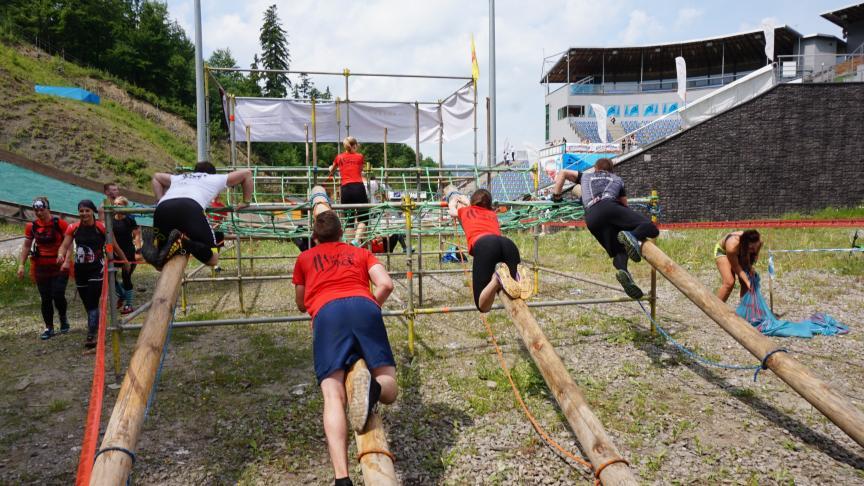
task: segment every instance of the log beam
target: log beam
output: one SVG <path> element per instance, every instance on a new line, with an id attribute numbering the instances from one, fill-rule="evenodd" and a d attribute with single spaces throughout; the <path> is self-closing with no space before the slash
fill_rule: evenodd
<path id="1" fill-rule="evenodd" d="M 511 299 L 503 292 L 499 292 L 499 296 L 522 337 L 524 343 L 554 396 L 573 431 L 595 470 L 608 463 L 601 471 L 599 479 L 605 485 L 634 485 L 638 484 L 627 462 L 609 462 L 620 460 L 622 457 L 597 418 L 590 409 L 580 389 L 572 379 L 561 359 L 547 339 L 524 301 L 520 299 Z"/>
<path id="2" fill-rule="evenodd" d="M 157 281 L 151 305 L 134 350 L 99 450 L 107 450 L 97 456 L 90 479 L 90 486 L 125 486 L 133 464 L 132 457 L 124 451 L 134 454 L 142 427 L 148 399 L 155 380 L 185 268 L 189 257 L 185 255 L 174 257 L 165 264 Z"/>
<path id="3" fill-rule="evenodd" d="M 772 352 L 782 347 L 769 338 L 763 335 L 750 324 L 739 316 L 700 282 L 678 265 L 653 243 L 649 240 L 642 244 L 642 256 L 650 264 L 740 344 L 761 361 Z M 807 401 L 815 407 L 860 445 L 864 447 L 864 413 L 856 407 L 785 352 L 777 352 L 770 355 L 764 364 Z"/>

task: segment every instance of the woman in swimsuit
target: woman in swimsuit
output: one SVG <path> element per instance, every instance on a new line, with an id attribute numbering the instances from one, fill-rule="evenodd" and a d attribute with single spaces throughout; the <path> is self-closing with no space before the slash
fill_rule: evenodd
<path id="1" fill-rule="evenodd" d="M 715 261 L 721 276 L 721 285 L 717 290 L 716 294 L 723 302 L 727 301 L 734 287 L 736 275 L 741 283 L 740 295 L 744 295 L 750 287 L 749 275 L 753 264 L 756 262 L 763 243 L 757 230 L 747 230 L 729 233 L 715 245 L 714 250 Z"/>

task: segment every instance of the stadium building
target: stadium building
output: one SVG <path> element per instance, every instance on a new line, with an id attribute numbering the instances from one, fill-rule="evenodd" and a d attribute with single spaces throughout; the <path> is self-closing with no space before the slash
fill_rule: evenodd
<path id="1" fill-rule="evenodd" d="M 864 204 L 864 62 L 864 2 L 820 15 L 843 29 L 843 38 L 823 33 L 804 35 L 785 25 L 774 27 L 773 60 L 766 54 L 766 38 L 762 30 L 683 42 L 639 46 L 571 48 L 545 63 L 541 83 L 546 86 L 545 113 L 547 148 L 540 151 L 540 163 L 561 151 L 557 167 L 567 167 L 563 160 L 573 144 L 599 146 L 602 141 L 606 152 L 615 151 L 616 170 L 627 182 L 630 195 L 645 195 L 658 190 L 662 209 L 661 221 L 736 220 L 781 216 L 791 212 L 807 213 L 828 207 L 850 207 Z M 675 57 L 686 60 L 686 99 L 679 98 Z M 591 104 L 601 104 L 606 110 L 606 140 L 601 141 Z"/>

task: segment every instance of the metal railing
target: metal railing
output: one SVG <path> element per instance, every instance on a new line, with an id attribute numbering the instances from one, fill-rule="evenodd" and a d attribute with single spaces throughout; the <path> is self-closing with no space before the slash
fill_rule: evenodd
<path id="1" fill-rule="evenodd" d="M 852 53 L 848 54 L 830 54 L 832 53 L 801 55 L 779 55 L 776 65 L 776 77 L 783 82 L 796 81 L 807 83 L 860 82 L 864 82 L 864 44 Z"/>

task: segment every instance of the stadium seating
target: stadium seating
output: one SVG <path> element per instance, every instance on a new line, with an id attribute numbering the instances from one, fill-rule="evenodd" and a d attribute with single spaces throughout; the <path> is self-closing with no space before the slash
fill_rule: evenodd
<path id="1" fill-rule="evenodd" d="M 492 191 L 493 199 L 497 201 L 519 200 L 522 196 L 534 192 L 533 174 L 530 172 L 521 171 L 519 172 L 502 172 L 497 174 L 492 181 Z M 544 187 L 553 183 L 546 173 L 541 171 L 541 175 L 539 187 Z M 525 169 L 529 167 L 529 162 L 520 162 L 510 166 L 515 169 Z"/>

